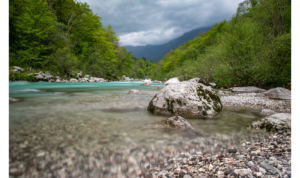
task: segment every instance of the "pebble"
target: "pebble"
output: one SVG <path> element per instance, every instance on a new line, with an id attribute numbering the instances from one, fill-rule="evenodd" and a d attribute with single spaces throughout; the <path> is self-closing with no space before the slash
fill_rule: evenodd
<path id="1" fill-rule="evenodd" d="M 244 176 L 245 176 L 251 173 L 252 171 L 249 169 L 235 169 L 234 171 L 237 175 Z"/>
<path id="2" fill-rule="evenodd" d="M 232 148 L 228 150 L 228 153 L 236 153 L 237 151 L 237 149 Z"/>
<path id="3" fill-rule="evenodd" d="M 37 157 L 41 157 L 45 156 L 45 152 L 39 152 L 37 155 Z"/>

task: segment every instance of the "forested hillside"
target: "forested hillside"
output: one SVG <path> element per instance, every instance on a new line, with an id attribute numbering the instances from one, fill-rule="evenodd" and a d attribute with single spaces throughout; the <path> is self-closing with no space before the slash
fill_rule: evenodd
<path id="1" fill-rule="evenodd" d="M 101 22 L 101 17 L 93 13 L 88 4 L 79 1 L 67 0 L 9 0 L 9 62 L 10 66 L 16 65 L 29 70 L 31 68 L 38 70 L 49 71 L 52 73 L 58 72 L 62 74 L 72 75 L 74 73 L 82 71 L 91 75 L 108 79 L 114 79 L 118 76 L 124 75 L 129 75 L 134 61 L 131 54 L 126 51 L 126 48 L 120 46 L 118 37 L 111 26 L 104 27 Z"/>
<path id="2" fill-rule="evenodd" d="M 281 86 L 286 87 L 290 87 L 291 77 L 291 0 L 246 0 L 239 4 L 236 14 L 232 17 L 230 21 L 224 21 L 217 24 L 207 32 L 182 45 L 178 48 L 169 52 L 158 64 L 153 72 L 152 78 L 163 80 L 172 77 L 178 77 L 182 80 L 198 77 L 218 83 L 221 86 L 238 86 L 253 85 L 268 88 Z"/>

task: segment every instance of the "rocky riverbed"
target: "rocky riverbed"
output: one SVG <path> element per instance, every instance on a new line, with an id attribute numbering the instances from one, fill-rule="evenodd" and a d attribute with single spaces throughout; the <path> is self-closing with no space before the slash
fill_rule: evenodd
<path id="1" fill-rule="evenodd" d="M 264 130 L 253 130 L 241 129 L 233 132 L 218 134 L 204 134 L 200 136 L 176 134 L 171 134 L 155 130 L 135 129 L 135 135 L 143 134 L 150 136 L 137 141 L 130 135 L 115 130 L 115 134 L 108 136 L 107 132 L 112 132 L 108 121 L 106 125 L 100 124 L 98 120 L 83 120 L 71 118 L 62 120 L 60 122 L 34 123 L 23 125 L 21 123 L 10 125 L 9 134 L 9 177 L 52 177 L 62 178 L 67 177 L 104 177 L 115 178 L 129 177 L 160 178 L 164 177 L 201 178 L 216 177 L 220 178 L 227 177 L 291 177 L 291 134 L 288 130 L 269 133 Z M 275 100 L 249 93 L 243 94 L 226 93 L 219 95 L 224 107 L 239 107 L 259 109 L 271 109 L 277 112 L 291 113 L 291 105 L 290 100 Z M 160 137 L 151 137 L 155 133 Z M 144 95 L 136 95 L 136 97 L 142 97 Z M 125 120 L 120 121 L 121 125 Z"/>
<path id="2" fill-rule="evenodd" d="M 76 146 L 72 145 L 79 140 L 73 139 L 70 135 L 65 137 L 63 132 L 46 137 L 42 130 L 45 131 L 45 127 L 41 127 L 35 131 L 37 135 L 31 136 L 25 132 L 14 130 L 14 134 L 10 135 L 10 167 L 9 172 L 11 177 L 183 177 L 187 178 L 192 177 L 236 177 L 240 176 L 257 177 L 291 177 L 291 133 L 280 132 L 271 134 L 263 132 L 244 132 L 228 134 L 219 134 L 207 137 L 196 137 L 192 138 L 179 136 L 174 139 L 169 139 L 167 135 L 162 135 L 161 139 L 150 140 L 146 143 L 140 144 L 133 143 L 130 139 L 125 137 L 121 144 L 115 143 L 109 143 L 100 145 L 91 143 L 86 145 Z M 93 122 L 86 126 L 93 126 Z"/>

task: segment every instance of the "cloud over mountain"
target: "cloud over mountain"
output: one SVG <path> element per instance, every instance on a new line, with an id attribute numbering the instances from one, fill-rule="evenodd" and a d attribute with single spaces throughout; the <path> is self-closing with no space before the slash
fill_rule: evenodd
<path id="1" fill-rule="evenodd" d="M 184 0 L 186 1 L 178 0 L 100 0 L 102 1 L 94 0 L 82 0 L 82 2 L 87 2 L 90 6 L 94 13 L 98 14 L 102 18 L 102 22 L 104 26 L 111 24 L 114 29 L 120 37 L 122 45 L 130 45 L 135 46 L 151 44 L 162 44 L 182 35 L 185 32 L 201 27 L 210 26 L 225 19 L 230 19 L 237 9 L 238 5 L 243 0 L 232 0 L 228 1 L 222 0 Z"/>

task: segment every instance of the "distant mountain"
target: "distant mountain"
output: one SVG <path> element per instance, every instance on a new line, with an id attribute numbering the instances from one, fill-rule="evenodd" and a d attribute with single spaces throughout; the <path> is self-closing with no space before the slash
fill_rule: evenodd
<path id="1" fill-rule="evenodd" d="M 183 34 L 183 35 L 167 43 L 160 45 L 156 45 L 136 46 L 125 46 L 127 50 L 128 51 L 132 53 L 134 57 L 140 58 L 144 57 L 149 61 L 151 60 L 157 63 L 158 62 L 172 49 L 176 49 L 177 48 L 184 43 L 185 43 L 190 40 L 191 40 L 203 32 L 207 32 L 211 27 L 202 27 L 204 28 L 199 28 Z"/>

